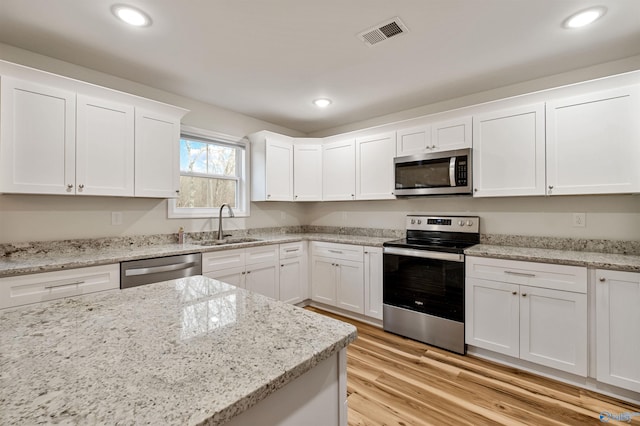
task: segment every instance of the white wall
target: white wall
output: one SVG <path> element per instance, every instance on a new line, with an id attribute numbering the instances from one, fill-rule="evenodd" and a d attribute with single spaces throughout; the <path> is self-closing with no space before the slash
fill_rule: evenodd
<path id="1" fill-rule="evenodd" d="M 105 197 L 86 197 L 0 194 L 0 243 L 70 239 L 170 233 L 176 232 L 181 225 L 188 232 L 196 231 L 217 230 L 217 222 L 212 224 L 211 220 L 199 219 L 167 219 L 167 201 L 163 200 Z M 293 136 L 302 136 L 299 132 L 259 120 L 237 113 L 150 87 L 20 49 L 0 43 L 0 59 L 43 70 L 186 108 L 192 110 L 183 119 L 184 124 L 211 130 L 235 136 L 244 136 L 264 129 Z M 224 219 L 225 230 L 261 227 L 300 225 L 300 205 L 279 203 L 268 205 L 251 203 L 251 218 Z M 111 212 L 123 212 L 123 225 L 111 226 Z"/>
<path id="2" fill-rule="evenodd" d="M 476 215 L 481 217 L 481 234 L 501 234 L 598 239 L 629 240 L 640 240 L 640 195 L 607 195 L 601 196 L 516 197 L 502 198 L 475 198 L 460 196 L 415 198 L 383 201 L 336 202 L 311 203 L 306 205 L 305 224 L 320 226 L 367 227 L 375 228 L 405 229 L 405 215 L 414 213 L 456 215 Z M 572 226 L 573 213 L 586 213 L 586 228 L 577 228 Z"/>

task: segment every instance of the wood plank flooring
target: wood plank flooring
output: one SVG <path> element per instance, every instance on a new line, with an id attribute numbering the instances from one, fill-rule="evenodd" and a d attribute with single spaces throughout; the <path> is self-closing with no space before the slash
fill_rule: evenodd
<path id="1" fill-rule="evenodd" d="M 306 308 L 350 323 L 358 328 L 358 339 L 348 347 L 348 426 L 379 425 L 589 425 L 603 424 L 599 418 L 601 412 L 606 411 L 616 415 L 622 413 L 640 413 L 640 405 L 634 405 L 610 397 L 467 355 L 461 356 L 383 331 L 379 328 L 314 308 Z M 610 419 L 609 424 L 623 424 L 640 425 L 640 416 L 636 416 L 628 423 Z"/>

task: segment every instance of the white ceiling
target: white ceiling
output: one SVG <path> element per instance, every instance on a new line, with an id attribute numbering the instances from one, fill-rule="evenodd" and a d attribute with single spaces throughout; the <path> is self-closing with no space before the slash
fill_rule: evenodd
<path id="1" fill-rule="evenodd" d="M 206 0 L 0 0 L 0 42 L 216 105 L 296 130 L 309 133 L 419 106 L 600 63 L 640 54 L 640 0 Z M 396 16 L 406 24 L 410 32 L 369 47 L 355 36 L 362 31 Z M 154 24 L 146 28 L 128 27 L 114 18 L 109 9 L 116 2 L 134 5 L 151 15 Z M 608 8 L 606 16 L 589 27 L 577 30 L 563 30 L 561 23 L 569 14 L 600 3 Z M 322 111 L 310 104 L 317 97 L 330 97 L 335 103 Z"/>

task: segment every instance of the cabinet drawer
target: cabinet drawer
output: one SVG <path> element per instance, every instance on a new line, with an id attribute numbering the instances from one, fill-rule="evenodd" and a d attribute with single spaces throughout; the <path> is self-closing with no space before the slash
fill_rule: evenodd
<path id="1" fill-rule="evenodd" d="M 260 263 L 270 263 L 274 264 L 277 263 L 279 258 L 278 253 L 279 249 L 278 245 L 269 245 L 267 246 L 262 246 L 247 248 L 246 250 L 245 259 L 246 265 L 252 265 Z"/>
<path id="2" fill-rule="evenodd" d="M 214 271 L 237 267 L 245 267 L 245 249 L 233 249 L 231 250 L 226 250 L 202 254 L 202 270 L 203 274 Z"/>
<path id="3" fill-rule="evenodd" d="M 312 242 L 312 254 L 315 256 L 320 256 L 343 260 L 347 260 L 359 262 L 363 262 L 363 252 L 364 254 L 363 246 L 343 244 L 319 242 Z"/>
<path id="4" fill-rule="evenodd" d="M 530 262 L 467 256 L 466 261 L 466 276 L 476 278 L 509 283 L 581 293 L 587 293 L 587 268 L 583 267 Z"/>
<path id="5" fill-rule="evenodd" d="M 69 270 L 25 275 L 0 279 L 0 309 L 18 306 L 85 294 L 106 290 L 120 288 L 120 265 L 116 264 Z"/>
<path id="6" fill-rule="evenodd" d="M 280 252 L 280 259 L 286 259 L 300 257 L 305 254 L 304 246 L 305 242 L 303 240 L 298 242 L 280 244 L 279 248 Z"/>

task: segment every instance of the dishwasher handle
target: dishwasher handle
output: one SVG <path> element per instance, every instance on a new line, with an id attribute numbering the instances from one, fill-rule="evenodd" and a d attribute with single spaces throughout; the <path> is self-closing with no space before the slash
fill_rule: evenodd
<path id="1" fill-rule="evenodd" d="M 196 266 L 196 262 L 188 262 L 186 263 L 179 263 L 167 265 L 157 266 L 152 267 L 140 268 L 129 269 L 125 271 L 125 276 L 136 276 L 175 271 L 186 269 Z"/>

